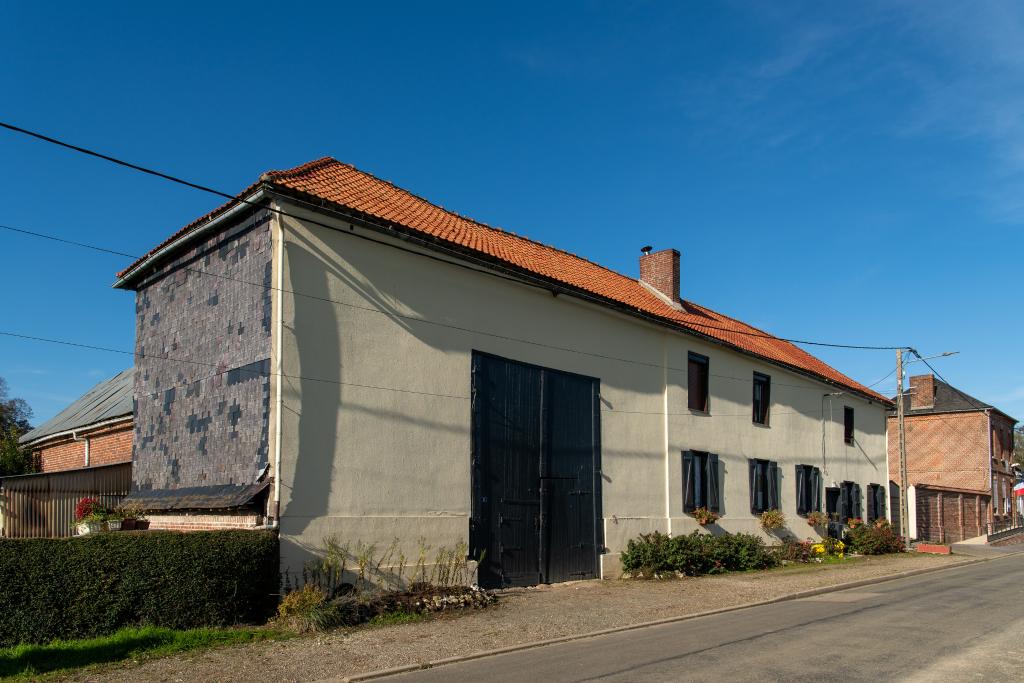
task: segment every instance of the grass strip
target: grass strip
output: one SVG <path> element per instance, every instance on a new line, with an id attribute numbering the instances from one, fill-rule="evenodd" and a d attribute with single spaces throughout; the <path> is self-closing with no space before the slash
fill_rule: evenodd
<path id="1" fill-rule="evenodd" d="M 136 659 L 165 656 L 192 650 L 286 638 L 289 634 L 264 628 L 204 628 L 185 630 L 146 626 L 122 629 L 108 636 L 77 640 L 58 640 L 45 645 L 26 644 L 0 649 L 0 679 L 27 679 L 44 674 Z"/>

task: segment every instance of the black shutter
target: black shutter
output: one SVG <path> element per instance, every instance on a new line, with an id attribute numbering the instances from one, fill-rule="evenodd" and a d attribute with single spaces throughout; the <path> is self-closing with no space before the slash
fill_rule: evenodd
<path id="1" fill-rule="evenodd" d="M 694 501 L 694 455 L 692 451 L 687 450 L 682 452 L 683 476 L 683 508 L 686 513 L 695 510 Z"/>
<path id="2" fill-rule="evenodd" d="M 802 465 L 795 465 L 795 472 L 797 511 L 797 515 L 805 515 L 808 511 L 806 503 L 807 495 L 808 494 L 806 476 L 807 468 Z"/>
<path id="3" fill-rule="evenodd" d="M 779 485 L 779 469 L 777 463 L 773 462 L 769 462 L 766 469 L 767 481 L 767 489 L 768 497 L 766 509 L 780 509 L 778 483 Z"/>
<path id="4" fill-rule="evenodd" d="M 811 511 L 821 512 L 821 486 L 822 486 L 820 469 L 813 467 L 811 473 Z"/>
<path id="5" fill-rule="evenodd" d="M 707 484 L 707 506 L 710 511 L 715 512 L 719 512 L 720 506 L 719 469 L 719 459 L 717 454 L 707 454 L 707 474 L 705 480 Z"/>
<path id="6" fill-rule="evenodd" d="M 758 505 L 758 491 L 757 491 L 759 479 L 757 475 L 758 465 L 756 460 L 751 459 L 749 462 L 749 480 L 750 502 L 751 514 L 759 514 Z"/>

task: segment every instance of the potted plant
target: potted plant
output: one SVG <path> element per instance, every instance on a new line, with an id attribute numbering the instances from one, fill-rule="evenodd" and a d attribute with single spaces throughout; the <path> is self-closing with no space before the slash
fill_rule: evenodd
<path id="1" fill-rule="evenodd" d="M 850 529 L 854 529 L 860 526 L 864 523 L 862 519 L 858 517 L 854 518 L 849 518 L 847 521 L 847 525 Z"/>
<path id="2" fill-rule="evenodd" d="M 763 530 L 767 531 L 771 531 L 783 528 L 786 522 L 784 514 L 779 509 L 771 509 L 763 512 L 760 517 L 760 525 Z"/>
<path id="3" fill-rule="evenodd" d="M 122 529 L 123 519 L 121 510 L 116 508 L 113 510 L 108 512 L 105 519 L 106 530 L 110 532 L 120 531 Z"/>
<path id="4" fill-rule="evenodd" d="M 705 507 L 695 508 L 692 514 L 697 522 L 702 526 L 713 523 L 719 519 L 719 515 Z"/>
<path id="5" fill-rule="evenodd" d="M 828 515 L 826 513 L 818 511 L 813 511 L 807 514 L 806 519 L 808 525 L 816 529 L 822 529 L 827 526 L 829 519 Z"/>
<path id="6" fill-rule="evenodd" d="M 139 528 L 144 528 L 139 526 L 139 522 L 144 520 L 143 510 L 140 504 L 130 502 L 119 507 L 118 510 L 121 516 L 121 530 L 127 531 Z"/>
<path id="7" fill-rule="evenodd" d="M 102 530 L 107 511 L 99 501 L 93 498 L 88 497 L 84 497 L 76 504 L 75 515 L 76 528 L 79 535 L 98 532 Z"/>

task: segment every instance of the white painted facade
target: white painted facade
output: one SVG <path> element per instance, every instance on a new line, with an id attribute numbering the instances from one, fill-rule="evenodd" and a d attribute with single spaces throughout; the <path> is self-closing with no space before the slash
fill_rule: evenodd
<path id="1" fill-rule="evenodd" d="M 722 530 L 761 533 L 749 506 L 747 459 L 762 458 L 778 462 L 781 473 L 780 497 L 790 532 L 803 539 L 816 535 L 795 512 L 795 464 L 821 467 L 825 487 L 845 480 L 886 485 L 885 406 L 849 392 L 833 397 L 836 387 L 718 344 L 644 321 L 583 300 L 444 262 L 453 260 L 380 233 L 316 213 L 316 223 L 275 215 L 275 281 L 280 283 L 275 302 L 274 366 L 280 363 L 281 385 L 274 387 L 271 423 L 280 447 L 278 478 L 283 564 L 294 569 L 331 534 L 343 541 L 386 545 L 398 537 L 407 556 L 414 556 L 420 537 L 435 547 L 467 541 L 471 503 L 471 358 L 473 350 L 600 379 L 601 396 L 601 448 L 605 553 L 600 557 L 604 577 L 619 576 L 618 554 L 629 539 L 646 532 L 687 533 L 700 527 L 682 508 L 681 450 L 692 449 L 718 453 L 722 464 Z M 687 410 L 687 354 L 691 351 L 710 357 L 710 412 L 706 415 Z M 772 377 L 769 427 L 753 424 L 751 414 L 752 375 L 756 371 Z M 855 409 L 854 445 L 843 443 L 843 406 Z M 292 203 L 281 205 L 291 214 L 313 216 Z"/>

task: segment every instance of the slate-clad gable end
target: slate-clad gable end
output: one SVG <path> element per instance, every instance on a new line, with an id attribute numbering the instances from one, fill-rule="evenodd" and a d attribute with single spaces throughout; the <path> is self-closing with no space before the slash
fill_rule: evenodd
<path id="1" fill-rule="evenodd" d="M 238 221 L 225 230 L 195 245 L 138 286 L 136 311 L 137 372 L 135 376 L 135 431 L 133 478 L 137 489 L 154 491 L 216 485 L 246 485 L 254 483 L 268 463 L 270 388 L 270 290 L 259 285 L 270 282 L 272 251 L 268 212 L 261 210 Z"/>

